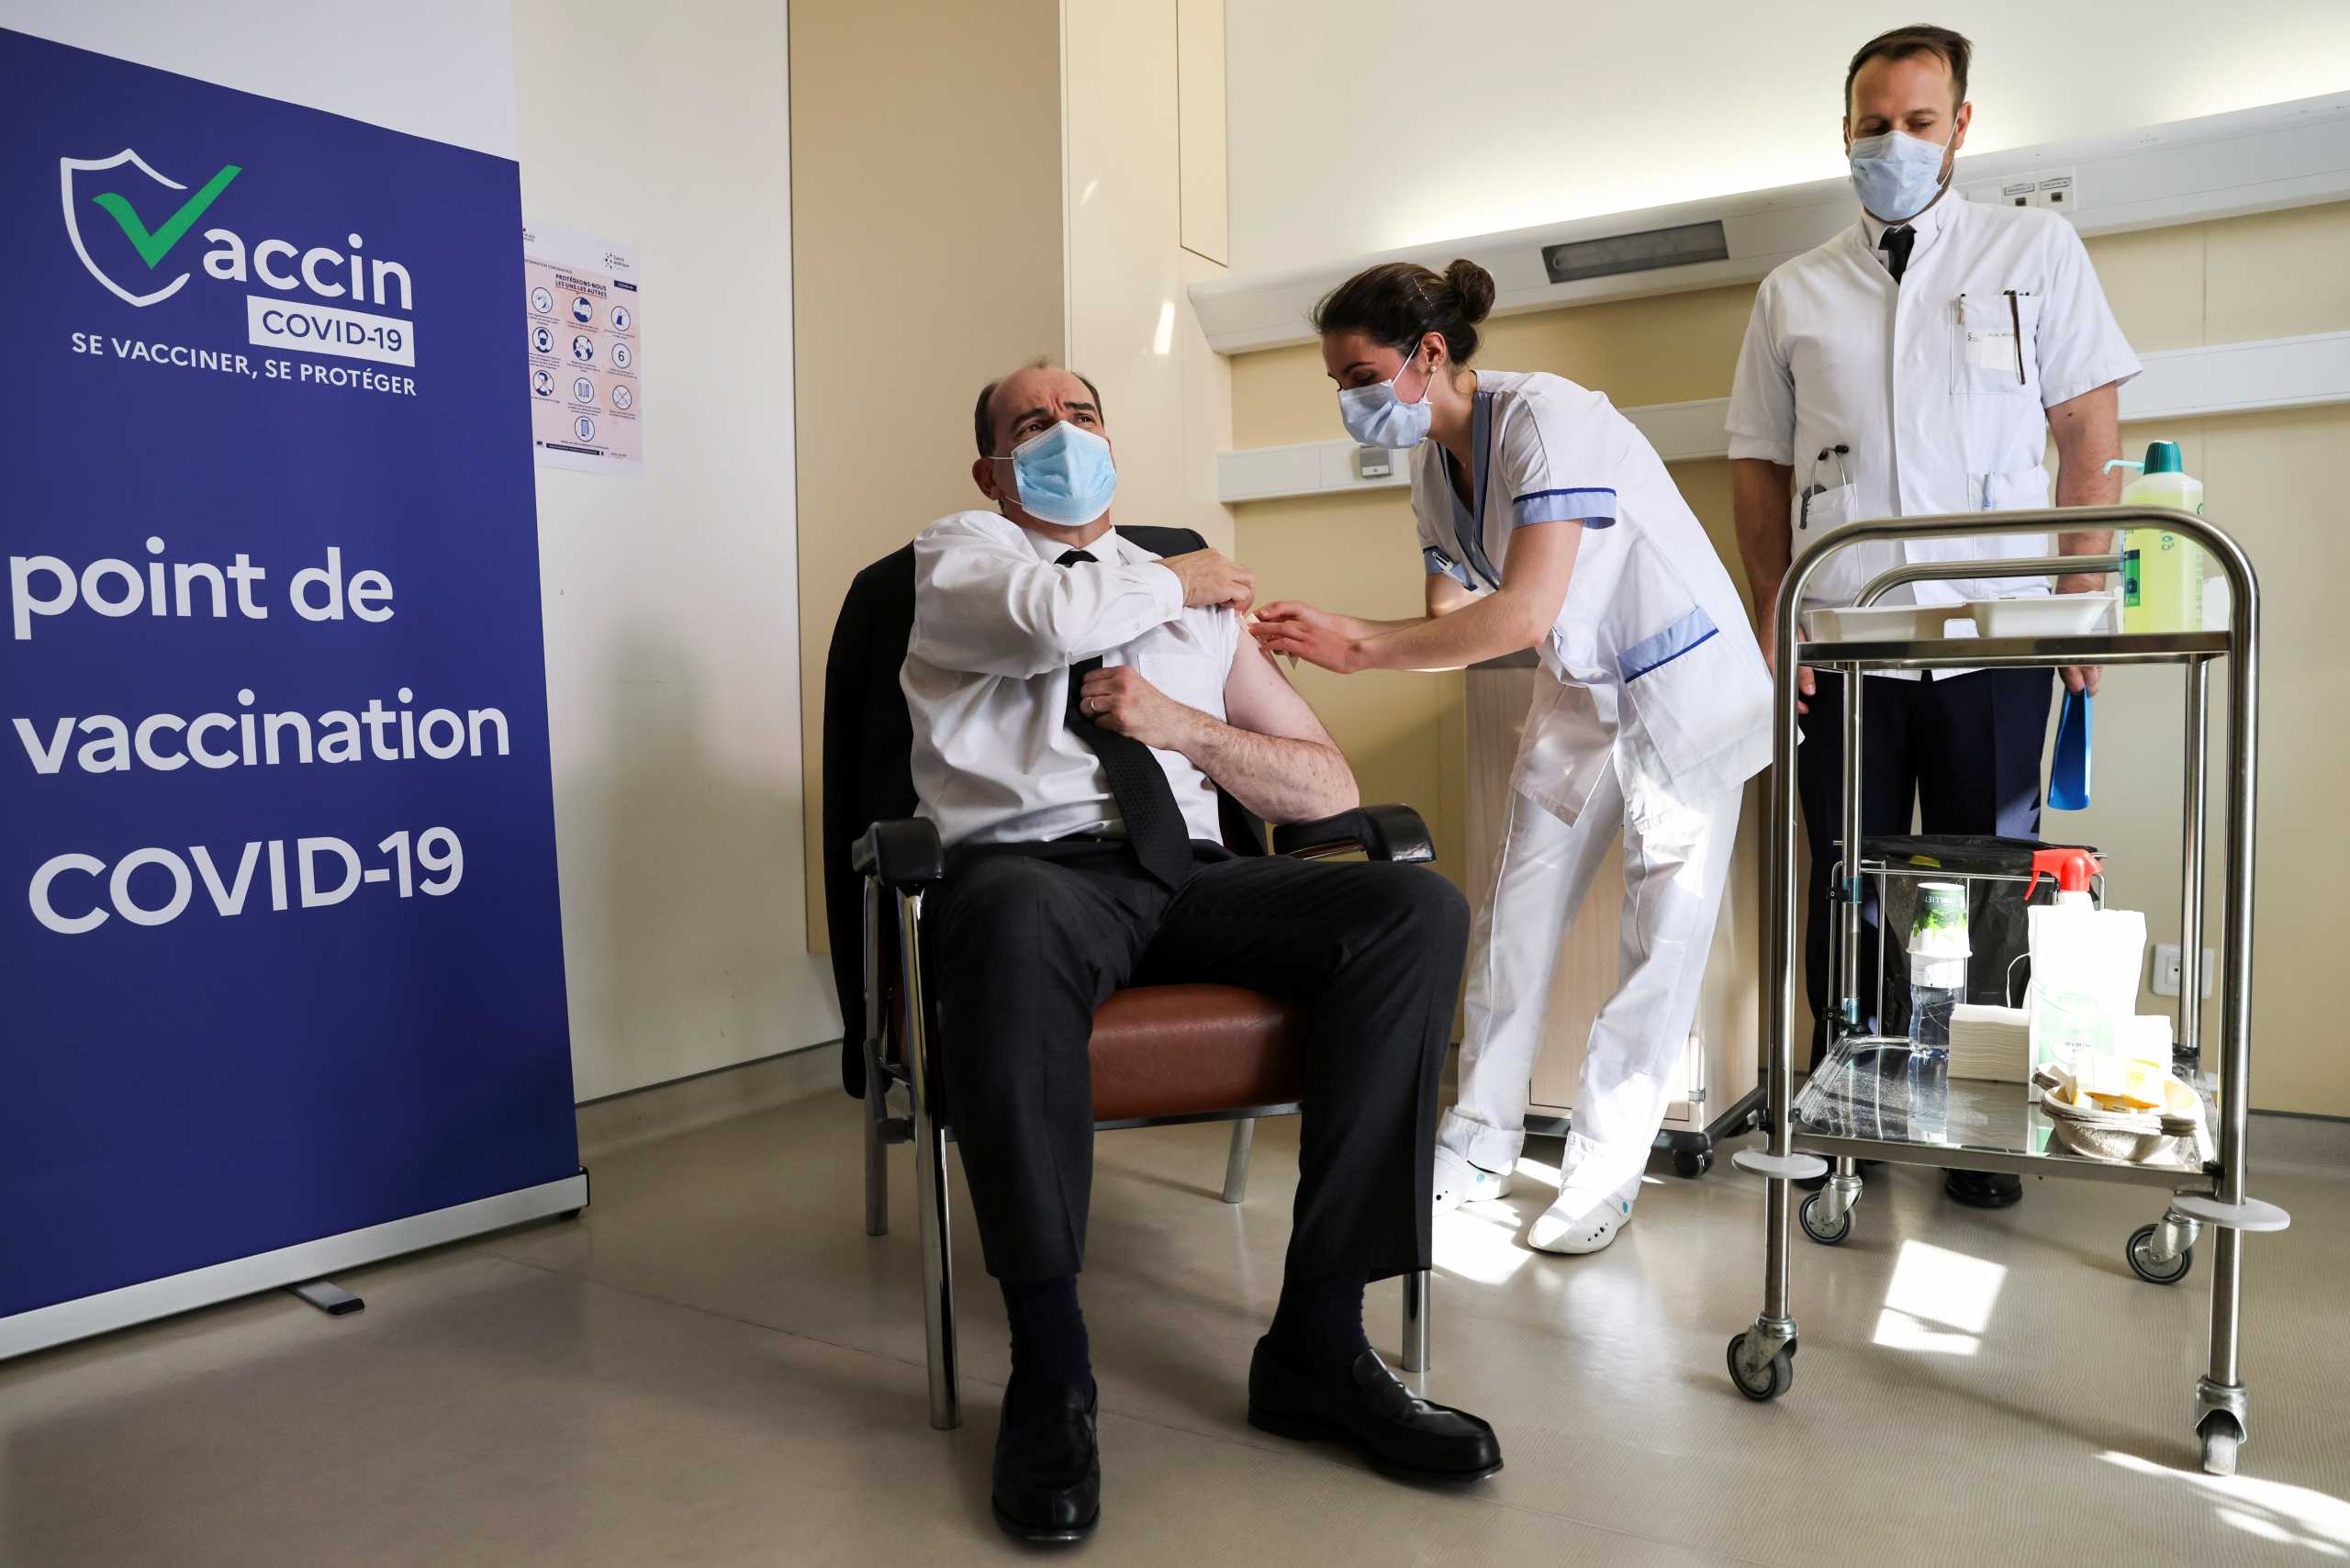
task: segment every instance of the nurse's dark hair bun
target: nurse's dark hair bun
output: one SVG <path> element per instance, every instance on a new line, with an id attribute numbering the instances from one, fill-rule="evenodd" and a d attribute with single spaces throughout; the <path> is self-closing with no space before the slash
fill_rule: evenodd
<path id="1" fill-rule="evenodd" d="M 1495 296 L 1495 285 L 1490 274 L 1479 264 L 1466 259 L 1456 259 L 1446 268 L 1445 280 L 1458 299 L 1462 319 L 1472 325 L 1483 322 L 1490 313 Z"/>
<path id="2" fill-rule="evenodd" d="M 1324 297 L 1311 313 L 1310 322 L 1318 334 L 1357 330 L 1387 347 L 1404 349 L 1417 342 L 1428 330 L 1442 333 L 1452 363 L 1465 365 L 1473 359 L 1481 341 L 1477 326 L 1488 317 L 1495 298 L 1494 281 L 1483 268 L 1467 259 L 1457 259 L 1441 274 L 1415 262 L 1390 262 L 1364 270 Z"/>

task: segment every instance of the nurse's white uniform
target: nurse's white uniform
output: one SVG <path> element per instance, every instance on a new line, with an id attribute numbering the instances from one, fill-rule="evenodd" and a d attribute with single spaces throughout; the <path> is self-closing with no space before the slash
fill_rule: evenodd
<path id="1" fill-rule="evenodd" d="M 1508 1170 L 1518 1156 L 1549 988 L 1561 938 L 1611 841 L 1622 832 L 1626 882 L 1618 988 L 1595 1017 L 1575 1097 L 1564 1170 L 1581 1189 L 1615 1192 L 1638 1178 L 1678 1078 L 1725 881 L 1744 781 L 1771 762 L 1769 678 L 1741 600 L 1718 554 L 1645 437 L 1599 394 L 1550 374 L 1476 373 L 1472 505 L 1459 501 L 1448 452 L 1431 440 L 1416 449 L 1411 486 L 1426 565 L 1481 594 L 1496 588 L 1516 529 L 1575 519 L 1585 525 L 1560 617 L 1538 652 L 1543 669 L 1513 775 L 1508 826 L 1494 885 L 1476 919 L 1470 963 L 1459 1101 L 1440 1124 L 1439 1142 L 1486 1170 Z"/>

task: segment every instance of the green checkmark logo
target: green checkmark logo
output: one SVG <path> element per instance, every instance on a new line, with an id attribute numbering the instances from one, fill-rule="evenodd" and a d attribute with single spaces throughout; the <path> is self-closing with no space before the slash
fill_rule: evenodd
<path id="1" fill-rule="evenodd" d="M 125 197 L 112 191 L 93 196 L 92 201 L 114 218 L 151 270 L 156 266 L 241 171 L 241 166 L 232 164 L 224 166 L 155 230 L 151 232 Z"/>

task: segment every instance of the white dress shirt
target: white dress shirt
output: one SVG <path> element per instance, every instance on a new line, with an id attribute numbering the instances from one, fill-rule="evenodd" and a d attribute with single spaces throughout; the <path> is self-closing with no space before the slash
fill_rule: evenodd
<path id="1" fill-rule="evenodd" d="M 1788 526 L 1796 555 L 1824 532 L 1863 519 L 2048 507 L 2046 408 L 2135 375 L 2141 367 L 2113 318 L 2081 241 L 2065 219 L 2044 210 L 1972 204 L 1950 194 L 1910 223 L 1918 235 L 1897 286 L 1877 245 L 1886 226 L 1866 216 L 1830 241 L 1777 267 L 1761 285 L 1739 362 L 1728 419 L 1729 455 L 1792 466 L 1795 496 Z M 1847 605 L 1877 573 L 1904 562 L 1988 560 L 2052 554 L 2054 541 L 2045 534 L 1864 544 L 1831 555 L 1806 586 L 1805 605 Z M 1941 579 L 1896 590 L 1886 602 L 1947 603 L 2050 592 L 2048 577 Z"/>
<path id="2" fill-rule="evenodd" d="M 1069 667 L 1097 655 L 1106 666 L 1130 666 L 1173 700 L 1225 719 L 1224 691 L 1241 633 L 1238 615 L 1225 608 L 1185 608 L 1181 582 L 1154 554 L 1109 530 L 1087 548 L 1095 563 L 1057 566 L 1068 547 L 992 512 L 969 510 L 937 521 L 915 539 L 915 616 L 901 679 L 912 722 L 912 774 L 922 815 L 936 824 L 944 844 L 1041 842 L 1083 834 L 1124 834 L 1124 826 L 1099 756 L 1067 723 Z M 1214 787 L 1187 757 L 1154 747 L 1192 839 L 1222 842 Z"/>

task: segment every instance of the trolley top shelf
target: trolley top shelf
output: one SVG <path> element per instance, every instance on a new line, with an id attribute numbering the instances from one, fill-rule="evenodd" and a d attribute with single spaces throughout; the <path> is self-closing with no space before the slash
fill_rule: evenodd
<path id="1" fill-rule="evenodd" d="M 2225 632 L 1886 641 L 1806 642 L 1799 644 L 1796 656 L 1800 665 L 1825 667 L 1857 665 L 1872 668 L 1994 667 L 2044 666 L 2070 665 L 2194 664 L 2223 656 L 2229 653 L 2230 634 Z"/>

